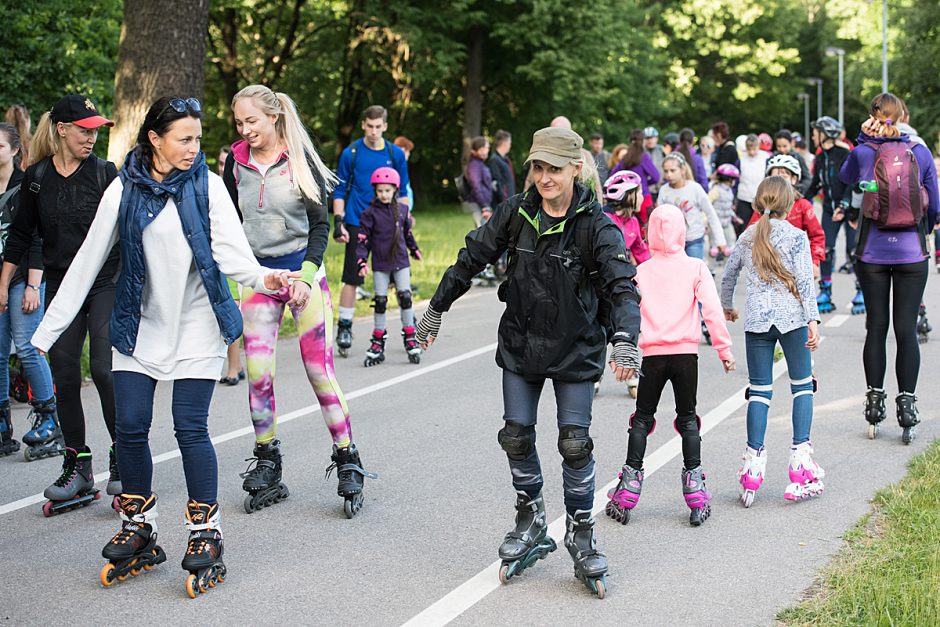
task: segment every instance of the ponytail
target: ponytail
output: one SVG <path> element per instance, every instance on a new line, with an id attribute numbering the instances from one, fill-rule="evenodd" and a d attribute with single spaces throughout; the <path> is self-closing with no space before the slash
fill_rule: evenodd
<path id="1" fill-rule="evenodd" d="M 30 163 L 36 163 L 57 153 L 59 149 L 59 140 L 56 130 L 56 126 L 51 117 L 51 112 L 47 111 L 42 114 L 37 125 L 36 131 L 32 138 L 30 145 Z"/>
<path id="2" fill-rule="evenodd" d="M 781 281 L 793 297 L 800 300 L 795 277 L 783 264 L 777 251 L 770 240 L 771 226 L 770 219 L 785 219 L 796 199 L 795 191 L 791 183 L 782 176 L 771 176 L 766 178 L 759 184 L 753 204 L 754 209 L 762 214 L 756 225 L 752 238 L 752 260 L 761 280 L 769 284 L 775 278 Z"/>
<path id="3" fill-rule="evenodd" d="M 31 163 L 29 160 L 29 147 L 32 135 L 31 132 L 31 122 L 28 109 L 22 104 L 14 104 L 7 109 L 5 116 L 6 122 L 13 126 L 19 135 L 20 145 L 19 157 L 21 169 L 25 169 Z"/>

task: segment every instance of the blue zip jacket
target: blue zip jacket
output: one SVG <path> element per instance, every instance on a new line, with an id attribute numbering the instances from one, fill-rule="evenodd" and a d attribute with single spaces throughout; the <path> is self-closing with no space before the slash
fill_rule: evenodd
<path id="1" fill-rule="evenodd" d="M 217 266 L 212 254 L 209 216 L 208 175 L 204 154 L 200 152 L 191 168 L 174 172 L 161 183 L 154 180 L 136 152 L 131 151 L 120 174 L 123 190 L 118 220 L 119 238 L 122 261 L 110 323 L 111 344 L 122 354 L 133 355 L 140 321 L 143 284 L 147 280 L 142 238 L 144 229 L 162 212 L 170 198 L 175 201 L 184 233 L 190 245 L 194 260 L 226 344 L 234 342 L 242 334 L 242 317 L 231 296 L 226 279 Z"/>

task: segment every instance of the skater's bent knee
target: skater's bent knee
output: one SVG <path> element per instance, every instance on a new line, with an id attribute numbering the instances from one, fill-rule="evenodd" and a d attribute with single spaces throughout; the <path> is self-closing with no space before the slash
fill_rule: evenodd
<path id="1" fill-rule="evenodd" d="M 517 461 L 521 461 L 527 458 L 534 449 L 536 437 L 534 426 L 524 426 L 518 423 L 507 420 L 505 425 L 498 433 L 498 442 L 510 459 Z"/>
<path id="2" fill-rule="evenodd" d="M 399 305 L 402 310 L 406 310 L 412 308 L 413 304 L 412 297 L 412 292 L 409 290 L 406 290 L 397 292 L 397 298 Z"/>
<path id="3" fill-rule="evenodd" d="M 591 461 L 591 453 L 593 449 L 593 442 L 586 427 L 568 426 L 563 426 L 559 428 L 558 449 L 566 465 L 573 469 L 581 469 Z"/>

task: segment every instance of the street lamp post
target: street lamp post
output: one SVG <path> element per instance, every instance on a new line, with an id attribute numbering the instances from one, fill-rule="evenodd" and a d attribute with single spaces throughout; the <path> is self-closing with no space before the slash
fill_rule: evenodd
<path id="1" fill-rule="evenodd" d="M 810 140 L 810 103 L 809 105 L 810 95 L 806 92 L 801 92 L 797 95 L 799 100 L 803 102 L 804 114 L 804 139 L 807 143 L 807 146 L 811 147 Z"/>
<path id="2" fill-rule="evenodd" d="M 812 77 L 808 79 L 809 84 L 816 86 L 817 90 L 817 119 L 822 117 L 823 113 L 822 100 L 822 93 L 823 79 L 816 77 Z"/>
<path id="3" fill-rule="evenodd" d="M 838 56 L 838 120 L 840 124 L 844 124 L 844 60 L 845 50 L 837 47 L 828 47 L 826 50 L 826 56 Z"/>
<path id="4" fill-rule="evenodd" d="M 883 26 L 882 33 L 883 37 L 882 46 L 882 92 L 888 92 L 888 4 L 887 0 L 883 0 Z"/>

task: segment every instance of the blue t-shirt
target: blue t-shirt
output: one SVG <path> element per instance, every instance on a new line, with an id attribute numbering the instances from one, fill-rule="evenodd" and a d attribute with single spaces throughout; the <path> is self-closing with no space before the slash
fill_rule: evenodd
<path id="1" fill-rule="evenodd" d="M 404 152 L 400 147 L 383 140 L 383 146 L 377 150 L 370 149 L 361 138 L 343 150 L 339 161 L 337 174 L 339 179 L 334 192 L 334 198 L 346 201 L 344 223 L 353 226 L 359 226 L 361 213 L 372 201 L 374 193 L 370 180 L 373 172 L 380 167 L 393 167 L 400 175 L 399 197 L 406 198 L 409 184 L 407 162 Z M 355 172 L 351 173 L 353 157 L 352 152 L 353 146 L 356 150 L 355 165 Z M 347 182 L 352 174 L 353 183 L 347 198 Z M 391 161 L 388 149 L 391 149 Z"/>

